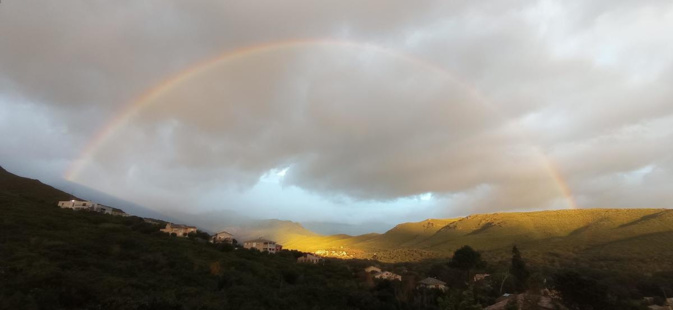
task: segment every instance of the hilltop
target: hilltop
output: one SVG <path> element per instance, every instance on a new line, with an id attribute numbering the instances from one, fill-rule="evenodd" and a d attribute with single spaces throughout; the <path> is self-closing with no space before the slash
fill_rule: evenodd
<path id="1" fill-rule="evenodd" d="M 11 173 L 0 166 L 0 197 L 7 199 L 18 199 L 42 202 L 53 202 L 61 200 L 80 199 L 76 197 L 43 183 L 38 180 L 21 177 Z"/>

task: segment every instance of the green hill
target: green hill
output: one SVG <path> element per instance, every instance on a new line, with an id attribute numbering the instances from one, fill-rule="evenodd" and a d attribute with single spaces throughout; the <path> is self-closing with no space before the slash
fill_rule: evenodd
<path id="1" fill-rule="evenodd" d="M 373 234 L 353 237 L 344 235 L 318 237 L 314 236 L 296 240 L 290 245 L 299 250 L 312 251 L 319 249 L 342 249 L 360 258 L 369 258 L 375 256 L 383 261 L 396 262 L 449 256 L 453 251 L 466 244 L 484 252 L 486 256 L 496 260 L 508 258 L 510 247 L 515 244 L 529 253 L 530 258 L 540 262 L 551 261 L 562 263 L 572 260 L 586 260 L 588 264 L 607 267 L 614 267 L 628 260 L 631 268 L 639 268 L 643 270 L 664 270 L 673 268 L 673 262 L 666 257 L 673 257 L 673 251 L 667 246 L 673 242 L 673 210 L 667 209 L 579 209 L 572 210 L 501 213 L 472 215 L 463 218 L 439 220 L 435 219 L 414 223 L 401 224 L 383 234 Z M 656 262 L 654 269 L 651 262 Z"/>

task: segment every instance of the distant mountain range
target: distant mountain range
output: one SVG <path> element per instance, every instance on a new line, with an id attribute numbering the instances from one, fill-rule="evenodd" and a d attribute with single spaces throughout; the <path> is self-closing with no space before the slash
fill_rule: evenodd
<path id="1" fill-rule="evenodd" d="M 209 230 L 225 230 L 233 234 L 240 241 L 261 237 L 274 240 L 290 249 L 359 258 L 376 258 L 383 261 L 395 262 L 447 257 L 460 246 L 469 245 L 482 252 L 490 261 L 506 260 L 513 245 L 517 245 L 532 262 L 543 261 L 547 264 L 585 263 L 604 268 L 618 268 L 625 263 L 649 273 L 673 268 L 673 209 L 578 209 L 551 211 L 481 214 L 452 219 L 430 219 L 418 222 L 400 224 L 382 234 L 374 233 L 352 236 L 343 234 L 321 235 L 305 228 L 299 223 L 277 220 L 254 220 L 231 213 L 221 212 L 215 216 L 173 215 L 186 225 L 208 225 Z M 25 199 L 43 202 L 53 202 L 78 198 L 36 180 L 16 176 L 0 168 L 0 199 Z M 134 215 L 134 208 L 124 208 L 129 213 Z M 223 223 L 220 219 L 228 216 L 232 219 Z M 116 205 L 105 201 L 115 207 L 126 207 Z M 175 221 L 163 216 L 164 220 Z"/>

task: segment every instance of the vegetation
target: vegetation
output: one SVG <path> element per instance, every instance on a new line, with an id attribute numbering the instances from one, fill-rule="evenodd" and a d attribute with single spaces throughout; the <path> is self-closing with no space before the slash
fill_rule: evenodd
<path id="1" fill-rule="evenodd" d="M 455 268 L 462 271 L 466 276 L 466 283 L 469 283 L 472 270 L 478 268 L 483 268 L 486 264 L 481 258 L 481 254 L 470 247 L 466 245 L 455 251 L 449 263 L 449 267 Z"/>
<path id="2" fill-rule="evenodd" d="M 201 231 L 182 239 L 159 232 L 160 225 L 148 223 L 137 217 L 122 217 L 58 208 L 55 201 L 73 198 L 66 194 L 36 181 L 17 177 L 0 170 L 0 309 L 318 309 L 479 309 L 493 304 L 505 293 L 521 293 L 503 301 L 508 309 L 525 308 L 534 309 L 545 297 L 561 309 L 646 309 L 642 297 L 651 296 L 658 304 L 673 293 L 673 271 L 643 273 L 625 268 L 608 271 L 582 266 L 533 263 L 528 257 L 529 252 L 513 246 L 510 260 L 488 260 L 473 245 L 459 247 L 450 257 L 412 262 L 388 263 L 354 259 L 350 260 L 328 259 L 317 265 L 295 263 L 301 252 L 285 250 L 276 255 L 207 242 L 208 236 Z M 402 281 L 378 280 L 363 271 L 370 264 L 402 275 Z M 449 290 L 417 289 L 416 282 L 427 277 L 434 277 L 447 283 Z M 492 276 L 474 282 L 469 274 L 486 272 Z"/>
<path id="3" fill-rule="evenodd" d="M 510 273 L 513 277 L 515 282 L 516 292 L 524 292 L 527 286 L 526 283 L 530 275 L 525 263 L 521 256 L 520 252 L 516 246 L 513 246 L 512 251 L 512 258 L 511 262 Z"/>
<path id="4" fill-rule="evenodd" d="M 569 266 L 608 270 L 626 270 L 648 273 L 673 270 L 673 248 L 667 245 L 673 243 L 673 209 L 583 209 L 550 211 L 485 214 L 473 215 L 459 219 L 435 220 L 401 224 L 385 233 L 356 236 L 343 235 L 302 237 L 298 235 L 286 240 L 277 240 L 287 247 L 305 251 L 313 251 L 321 249 L 342 249 L 357 258 L 371 258 L 375 252 L 378 259 L 387 262 L 420 261 L 428 259 L 449 258 L 454 251 L 466 244 L 480 251 L 484 259 L 500 263 L 510 263 L 512 246 L 516 244 L 518 249 L 525 252 L 529 262 L 554 266 L 558 268 Z"/>

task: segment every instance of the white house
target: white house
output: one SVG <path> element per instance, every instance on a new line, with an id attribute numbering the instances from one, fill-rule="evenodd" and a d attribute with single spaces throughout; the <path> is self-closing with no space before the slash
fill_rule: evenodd
<path id="1" fill-rule="evenodd" d="M 490 277 L 490 274 L 475 274 L 473 278 L 473 282 L 476 282 L 484 280 L 489 277 Z"/>
<path id="2" fill-rule="evenodd" d="M 392 281 L 394 280 L 401 281 L 402 279 L 403 278 L 399 275 L 388 271 L 384 271 L 382 272 L 376 273 L 373 278 L 388 280 Z"/>
<path id="3" fill-rule="evenodd" d="M 90 201 L 68 200 L 70 201 L 60 201 L 58 202 L 58 206 L 62 208 L 69 208 L 75 210 L 92 210 L 92 209 L 99 204 L 97 204 Z"/>
<path id="4" fill-rule="evenodd" d="M 58 206 L 62 208 L 67 208 L 75 210 L 85 210 L 97 212 L 107 214 L 121 216 L 130 216 L 123 211 L 123 210 L 111 207 L 101 204 L 89 201 L 70 200 L 68 201 L 59 201 Z"/>
<path id="5" fill-rule="evenodd" d="M 317 264 L 324 260 L 320 257 L 312 254 L 306 254 L 303 256 L 298 258 L 297 261 L 299 263 L 308 263 Z"/>
<path id="6" fill-rule="evenodd" d="M 276 253 L 282 249 L 282 246 L 274 241 L 269 240 L 261 238 L 247 241 L 244 242 L 244 248 L 249 249 L 256 249 L 263 252 Z"/>
<path id="7" fill-rule="evenodd" d="M 417 287 L 417 288 L 422 289 L 437 289 L 442 291 L 446 291 L 448 289 L 445 282 L 442 281 L 437 279 L 428 277 L 428 278 L 422 280 L 418 282 Z"/>
<path id="8" fill-rule="evenodd" d="M 212 236 L 211 238 L 211 242 L 214 243 L 225 243 L 232 244 L 234 239 L 232 234 L 229 233 L 225 231 L 220 231 Z"/>
<path id="9" fill-rule="evenodd" d="M 197 232 L 197 227 L 184 225 L 169 223 L 167 223 L 165 228 L 161 229 L 160 230 L 160 231 L 171 234 L 175 233 L 178 237 L 186 237 L 189 233 L 193 232 Z"/>

